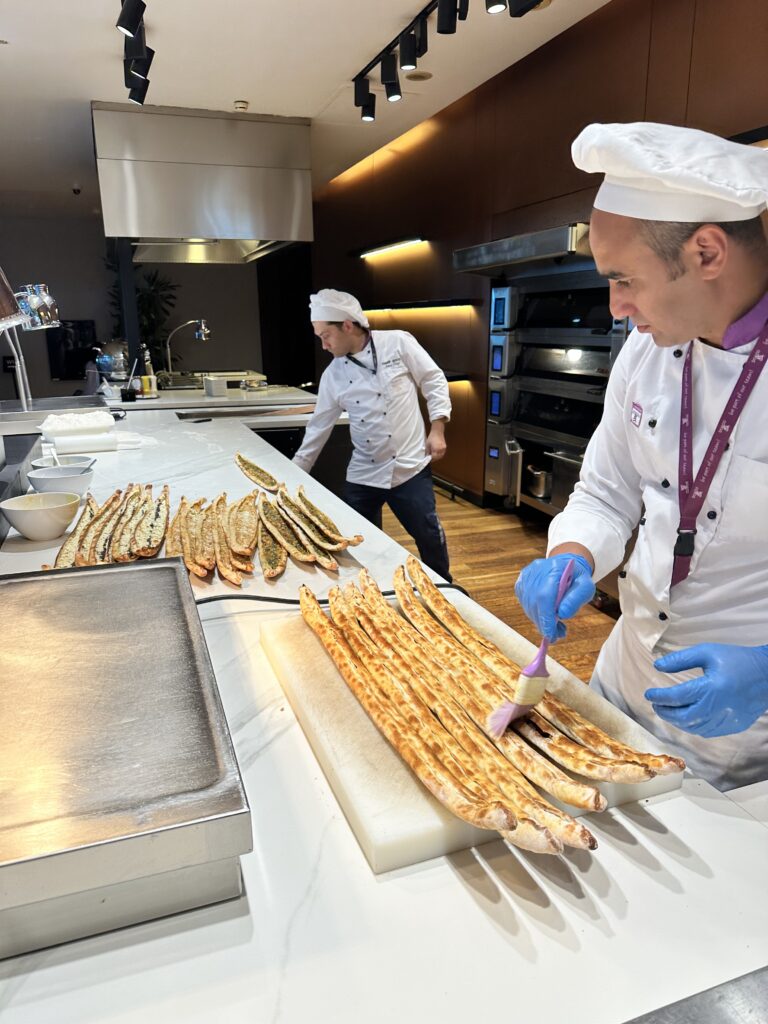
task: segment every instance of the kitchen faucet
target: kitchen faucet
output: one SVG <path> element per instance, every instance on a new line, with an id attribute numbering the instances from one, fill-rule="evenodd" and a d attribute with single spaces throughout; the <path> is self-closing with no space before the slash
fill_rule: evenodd
<path id="1" fill-rule="evenodd" d="M 170 344 L 171 339 L 178 331 L 187 326 L 193 324 L 197 325 L 194 335 L 195 339 L 205 341 L 210 339 L 210 329 L 208 328 L 206 319 L 192 319 L 180 325 L 170 332 L 165 344 L 166 352 L 166 367 L 169 374 L 172 373 L 171 353 Z"/>

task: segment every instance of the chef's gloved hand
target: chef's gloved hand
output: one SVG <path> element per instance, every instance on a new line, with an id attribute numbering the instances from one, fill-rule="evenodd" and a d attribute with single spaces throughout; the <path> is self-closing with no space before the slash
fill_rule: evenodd
<path id="1" fill-rule="evenodd" d="M 552 642 L 566 636 L 566 625 L 559 619 L 569 619 L 595 595 L 595 585 L 592 579 L 592 569 L 585 558 L 575 554 L 563 553 L 547 558 L 534 560 L 522 570 L 515 586 L 515 593 L 526 614 L 534 623 L 543 637 Z M 571 558 L 575 563 L 572 581 L 556 613 L 555 602 L 559 583 L 566 566 Z"/>
<path id="2" fill-rule="evenodd" d="M 747 729 L 768 710 L 768 646 L 748 647 L 710 643 L 704 643 L 670 653 L 656 660 L 653 665 L 661 672 L 677 672 L 695 668 L 703 669 L 702 675 L 676 685 L 649 689 L 644 693 L 659 717 L 682 730 L 703 737 L 711 738 L 739 733 Z"/>

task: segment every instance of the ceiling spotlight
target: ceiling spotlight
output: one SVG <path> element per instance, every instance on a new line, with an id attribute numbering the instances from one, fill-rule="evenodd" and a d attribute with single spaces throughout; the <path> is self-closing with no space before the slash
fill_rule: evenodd
<path id="1" fill-rule="evenodd" d="M 457 12 L 457 0 L 438 0 L 437 9 L 437 32 L 441 34 L 452 34 L 456 32 Z"/>
<path id="2" fill-rule="evenodd" d="M 509 0 L 509 12 L 511 17 L 521 17 L 523 16 L 535 8 L 539 4 L 540 0 Z"/>
<path id="3" fill-rule="evenodd" d="M 115 26 L 127 36 L 132 37 L 137 33 L 141 24 L 146 6 L 143 0 L 124 0 L 119 18 Z"/>
<path id="4" fill-rule="evenodd" d="M 142 59 L 146 57 L 146 44 L 143 20 L 134 36 L 125 36 L 124 41 L 124 58 L 132 60 L 135 59 Z"/>
<path id="5" fill-rule="evenodd" d="M 389 102 L 396 102 L 402 99 L 402 91 L 399 84 L 399 81 L 392 83 L 386 83 L 385 86 L 386 97 Z"/>
<path id="6" fill-rule="evenodd" d="M 401 70 L 406 71 L 415 70 L 417 65 L 417 41 L 414 32 L 407 32 L 400 36 L 399 51 L 399 65 Z"/>
<path id="7" fill-rule="evenodd" d="M 131 69 L 132 63 L 131 59 L 124 59 L 123 63 L 124 67 L 124 84 L 127 89 L 132 89 L 139 84 L 139 79 L 133 73 Z"/>
<path id="8" fill-rule="evenodd" d="M 498 14 L 503 12 L 506 8 L 506 0 L 485 0 L 487 14 Z"/>
<path id="9" fill-rule="evenodd" d="M 418 21 L 415 28 L 416 44 L 416 56 L 419 59 L 426 55 L 428 48 L 428 27 L 427 18 L 425 17 Z"/>
<path id="10" fill-rule="evenodd" d="M 150 83 L 148 79 L 141 79 L 129 92 L 129 100 L 138 105 L 143 105 L 148 89 Z"/>
<path id="11" fill-rule="evenodd" d="M 458 0 L 458 5 L 457 14 L 458 20 L 465 21 L 468 15 L 469 0 Z"/>
<path id="12" fill-rule="evenodd" d="M 382 85 L 393 84 L 397 83 L 398 79 L 397 64 L 394 52 L 388 52 L 382 56 L 381 63 L 381 81 Z"/>
<path id="13" fill-rule="evenodd" d="M 132 74 L 140 79 L 147 79 L 155 52 L 151 47 L 146 47 L 146 58 L 137 58 L 132 61 L 130 66 L 130 70 Z"/>
<path id="14" fill-rule="evenodd" d="M 375 121 L 375 113 L 376 95 L 371 94 L 362 105 L 361 110 L 361 119 L 367 122 L 371 122 Z"/>
<path id="15" fill-rule="evenodd" d="M 354 79 L 354 105 L 358 107 L 363 107 L 370 95 L 370 90 L 368 78 L 363 77 Z"/>

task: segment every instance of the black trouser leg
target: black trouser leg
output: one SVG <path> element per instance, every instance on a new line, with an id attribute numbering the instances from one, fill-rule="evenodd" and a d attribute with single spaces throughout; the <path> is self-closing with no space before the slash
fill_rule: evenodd
<path id="1" fill-rule="evenodd" d="M 404 528 L 413 538 L 416 543 L 421 559 L 424 563 L 450 583 L 452 579 L 449 568 L 449 559 L 444 532 L 436 510 L 431 470 L 428 466 L 414 477 L 389 491 L 386 499 L 387 503 Z"/>

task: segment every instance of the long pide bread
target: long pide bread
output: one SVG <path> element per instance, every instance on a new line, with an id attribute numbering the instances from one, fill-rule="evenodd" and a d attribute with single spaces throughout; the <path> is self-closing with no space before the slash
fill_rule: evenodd
<path id="1" fill-rule="evenodd" d="M 257 540 L 257 547 L 258 555 L 263 574 L 265 579 L 275 579 L 283 573 L 287 564 L 287 552 L 283 546 L 276 541 L 259 518 Z"/>
<path id="2" fill-rule="evenodd" d="M 232 564 L 225 528 L 225 521 L 227 505 L 225 493 L 216 498 L 215 506 L 214 529 L 214 542 L 216 565 L 220 576 L 238 587 L 242 585 L 242 575 Z"/>
<path id="3" fill-rule="evenodd" d="M 390 624 L 386 617 L 369 610 L 362 597 L 351 582 L 344 587 L 344 596 L 365 631 L 376 644 L 380 657 L 385 658 L 390 669 L 405 687 L 442 723 L 443 727 L 461 747 L 463 755 L 460 759 L 467 771 L 479 770 L 499 791 L 502 798 L 517 819 L 517 826 L 507 839 L 518 846 L 535 852 L 554 853 L 562 851 L 563 843 L 547 826 L 529 815 L 532 803 L 528 793 L 521 789 L 508 762 L 485 738 L 461 706 L 452 699 L 438 695 L 434 667 L 426 671 L 414 657 L 414 650 Z M 329 595 L 334 613 L 333 589 Z"/>
<path id="4" fill-rule="evenodd" d="M 252 556 L 257 542 L 258 514 L 255 499 L 255 495 L 252 491 L 236 503 L 234 512 L 230 519 L 230 524 L 234 543 L 233 550 L 247 558 Z"/>
<path id="5" fill-rule="evenodd" d="M 595 838 L 584 825 L 550 804 L 531 786 L 531 781 L 572 805 L 601 811 L 607 804 L 596 788 L 572 780 L 553 765 L 548 765 L 540 755 L 515 737 L 516 742 L 495 745 L 504 759 L 505 770 L 514 783 L 520 813 L 547 827 L 560 843 L 581 848 L 594 849 L 597 844 Z M 369 606 L 381 607 L 381 614 L 397 618 L 394 628 L 398 637 L 410 637 L 409 656 L 416 662 L 421 661 L 434 683 L 451 696 L 473 721 L 479 734 L 488 712 L 475 698 L 473 690 L 477 680 L 457 666 L 455 655 L 449 644 L 433 643 L 400 619 L 378 591 L 373 592 L 370 582 L 364 600 Z M 477 744 L 486 747 L 479 739 Z"/>
<path id="6" fill-rule="evenodd" d="M 117 514 L 121 504 L 122 491 L 118 489 L 112 494 L 102 506 L 81 535 L 79 546 L 75 556 L 75 566 L 90 565 L 91 550 L 95 543 L 100 532 L 110 521 L 113 516 Z"/>
<path id="7" fill-rule="evenodd" d="M 205 578 L 207 574 L 207 569 L 197 563 L 194 552 L 189 520 L 191 506 L 184 496 L 179 507 L 179 529 L 181 541 L 183 560 L 188 571 L 199 578 Z"/>
<path id="8" fill-rule="evenodd" d="M 311 520 L 322 530 L 324 534 L 336 542 L 345 542 L 349 546 L 355 546 L 361 543 L 364 539 L 362 535 L 356 535 L 351 538 L 347 538 L 342 535 L 334 522 L 308 498 L 301 484 L 297 490 L 297 501 Z"/>
<path id="9" fill-rule="evenodd" d="M 602 756 L 620 761 L 643 765 L 655 774 L 669 774 L 683 770 L 685 766 L 681 758 L 643 753 L 615 740 L 548 692 L 536 708 L 544 717 L 568 736 Z M 519 672 L 519 667 L 509 659 L 494 645 L 469 626 L 429 579 L 420 564 L 412 555 L 406 562 L 410 575 L 426 604 L 452 633 L 456 629 L 468 637 L 466 645 L 503 683 L 508 681 L 511 673 Z M 501 699 L 509 699 L 507 694 L 503 694 Z M 485 642 L 478 645 L 477 638 Z"/>
<path id="10" fill-rule="evenodd" d="M 325 615 L 310 590 L 303 584 L 299 589 L 300 607 L 305 621 L 317 636 L 336 665 L 342 677 L 374 723 L 434 797 L 461 819 L 475 824 L 489 813 L 489 809 L 482 807 L 465 787 L 445 769 L 417 739 L 410 743 L 402 740 L 402 723 L 392 708 L 376 696 L 374 685 L 366 669 L 354 656 L 341 631 Z"/>
<path id="11" fill-rule="evenodd" d="M 261 493 L 258 505 L 259 514 L 265 527 L 272 535 L 288 552 L 295 559 L 302 562 L 315 562 L 315 556 L 298 535 L 294 528 L 281 512 L 278 506 Z"/>
<path id="12" fill-rule="evenodd" d="M 116 560 L 115 555 L 116 545 L 125 525 L 131 518 L 142 499 L 143 489 L 140 484 L 129 484 L 123 495 L 122 501 L 116 515 L 110 520 L 108 528 L 101 529 L 91 547 L 91 564 L 101 564 Z"/>
<path id="13" fill-rule="evenodd" d="M 545 753 L 554 761 L 588 778 L 605 781 L 631 783 L 638 783 L 654 777 L 655 773 L 643 764 L 604 757 L 566 737 L 549 722 L 543 718 L 534 710 L 524 718 L 514 723 L 513 729 L 532 745 Z"/>
<path id="14" fill-rule="evenodd" d="M 75 557 L 82 534 L 97 513 L 99 508 L 98 504 L 89 492 L 84 506 L 74 528 L 65 541 L 58 552 L 53 566 L 43 565 L 43 570 L 49 570 L 53 568 L 67 568 L 75 565 Z"/>
<path id="15" fill-rule="evenodd" d="M 238 452 L 234 458 L 238 466 L 247 477 L 261 487 L 272 492 L 277 492 L 282 485 L 277 479 L 265 470 Z"/>
<path id="16" fill-rule="evenodd" d="M 133 540 L 133 547 L 138 557 L 146 558 L 155 556 L 164 542 L 169 520 L 169 488 L 167 484 L 162 489 L 160 496 L 155 500 L 151 509 L 136 527 Z"/>
<path id="17" fill-rule="evenodd" d="M 216 517 L 215 504 L 211 503 L 203 510 L 200 533 L 200 548 L 195 552 L 195 557 L 199 564 L 208 571 L 214 570 L 216 565 L 215 550 L 215 527 Z"/>
<path id="18" fill-rule="evenodd" d="M 379 693 L 400 716 L 410 738 L 417 737 L 439 762 L 471 792 L 477 800 L 495 808 L 493 816 L 487 819 L 489 825 L 500 831 L 507 831 L 516 827 L 517 817 L 499 789 L 475 770 L 475 766 L 455 739 L 416 696 L 408 683 L 403 684 L 398 676 L 346 609 L 344 599 L 338 587 L 333 587 L 329 593 L 331 612 L 356 658 L 365 666 Z"/>
<path id="19" fill-rule="evenodd" d="M 506 681 L 516 681 L 521 668 L 505 656 L 496 645 L 482 635 L 467 623 L 429 578 L 420 563 L 414 556 L 409 555 L 406 562 L 408 574 L 419 592 L 425 604 L 461 644 Z"/>
<path id="20" fill-rule="evenodd" d="M 299 527 L 303 535 L 308 536 L 316 546 L 328 551 L 335 551 L 344 550 L 348 545 L 347 540 L 334 541 L 328 537 L 303 509 L 288 493 L 283 486 L 278 492 L 277 500 L 281 509 L 295 525 Z"/>
<path id="21" fill-rule="evenodd" d="M 639 752 L 609 736 L 574 710 L 566 705 L 550 692 L 546 692 L 544 697 L 537 707 L 541 715 L 567 735 L 600 755 L 636 762 L 646 766 L 656 774 L 672 774 L 685 770 L 685 763 L 683 759 L 667 755 L 659 755 Z"/>
<path id="22" fill-rule="evenodd" d="M 165 553 L 166 557 L 177 557 L 183 554 L 182 550 L 180 528 L 180 513 L 183 505 L 180 503 L 179 507 L 170 522 L 166 536 L 166 544 Z M 182 504 L 188 500 L 182 497 Z"/>

